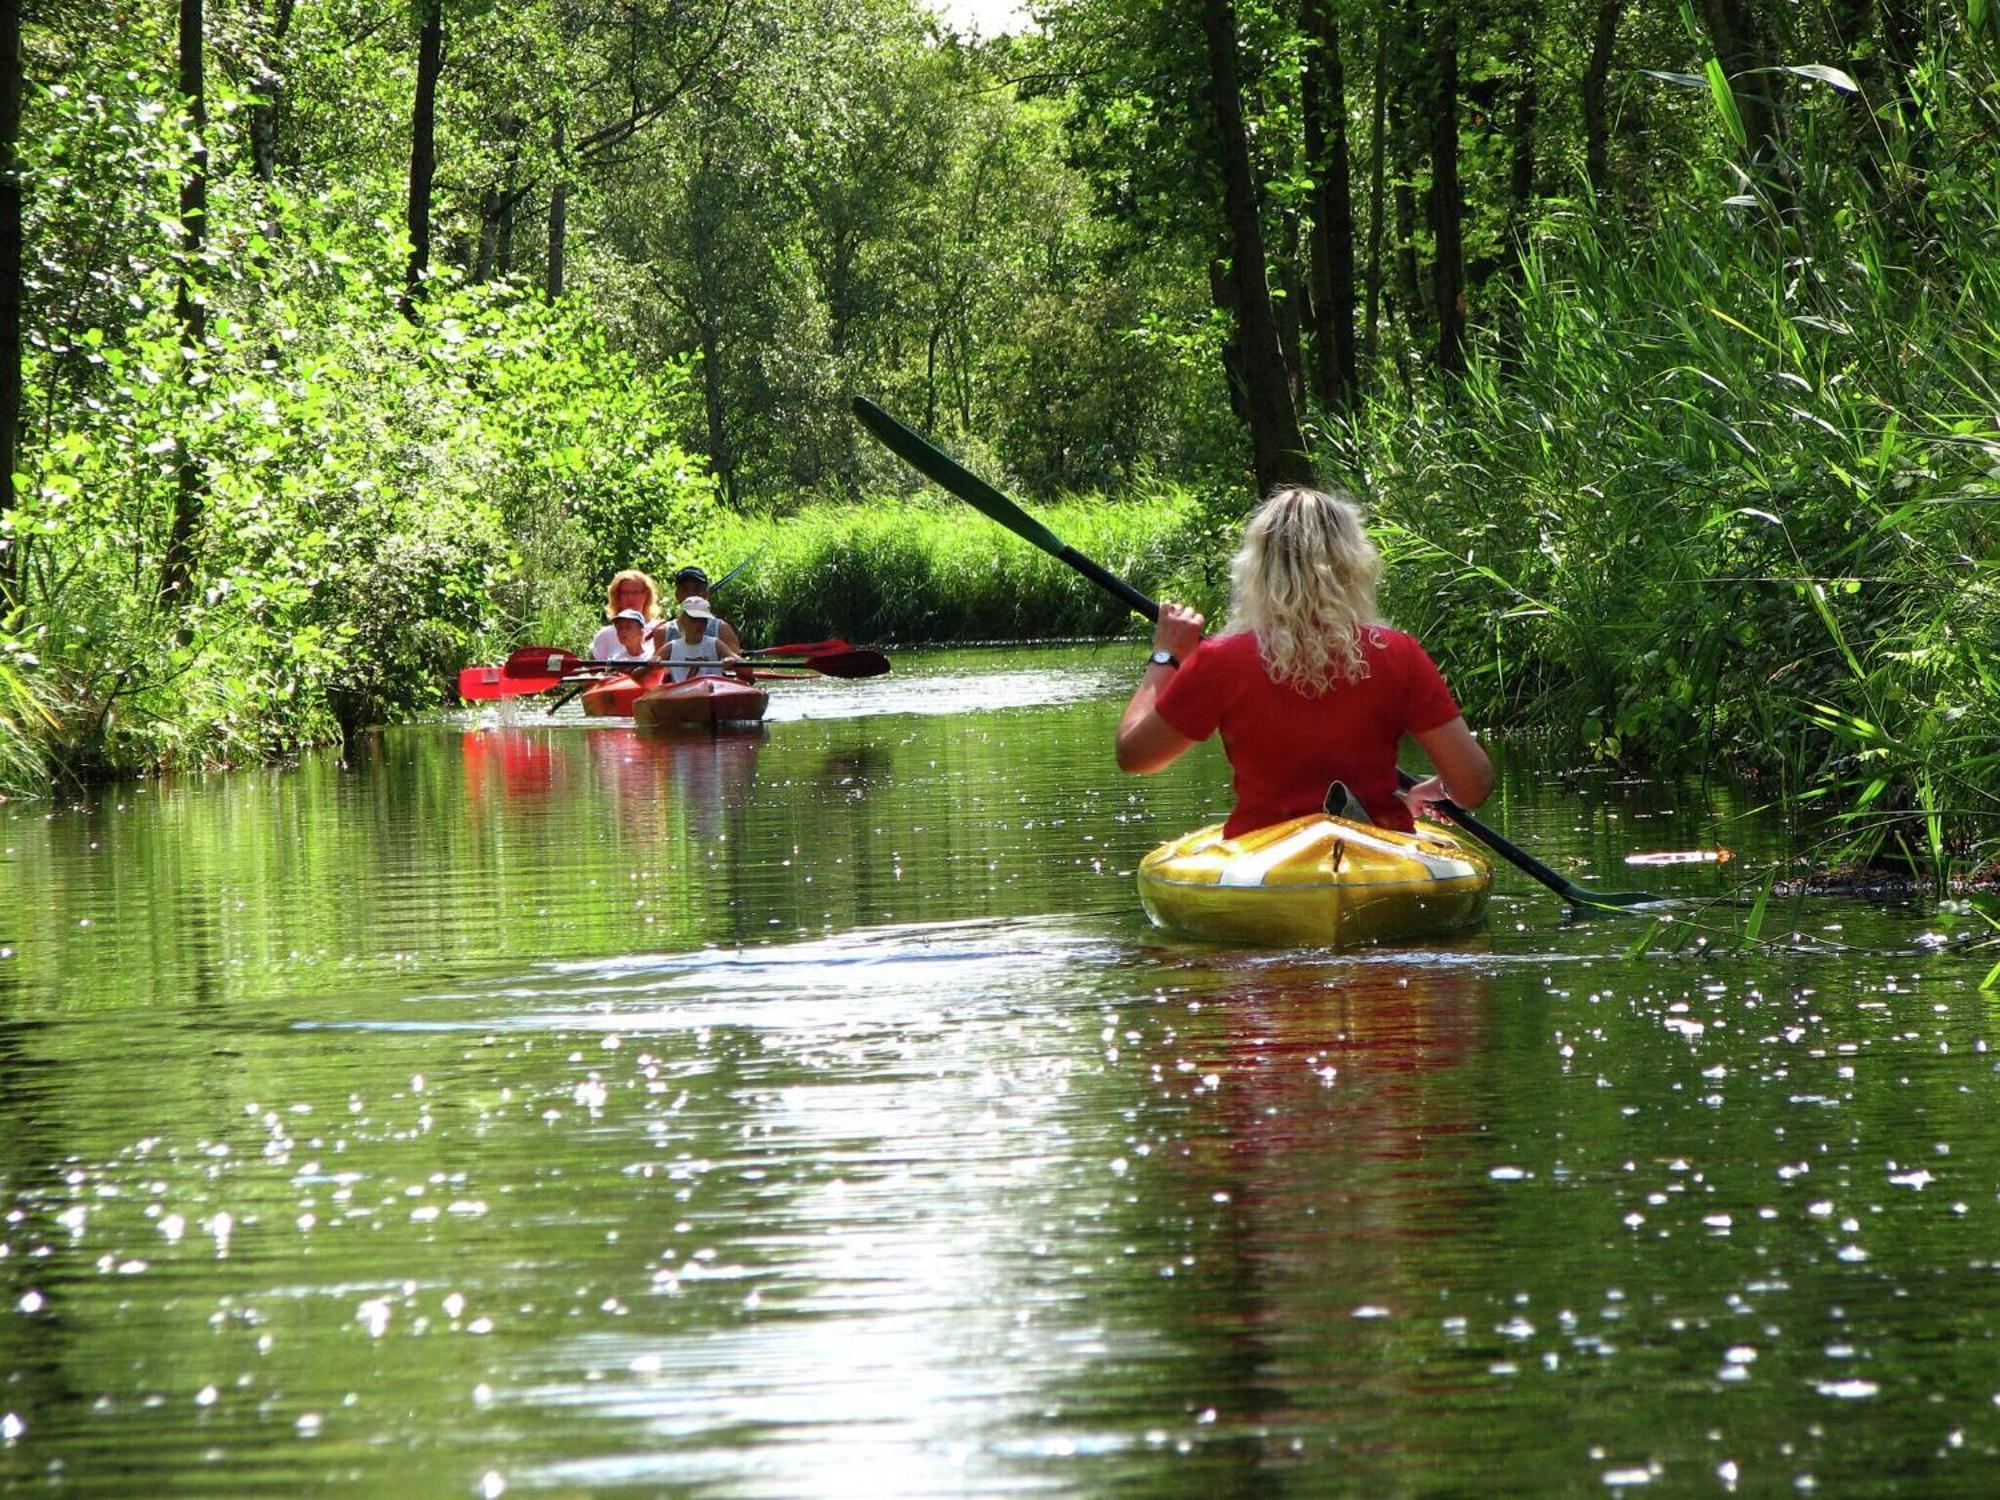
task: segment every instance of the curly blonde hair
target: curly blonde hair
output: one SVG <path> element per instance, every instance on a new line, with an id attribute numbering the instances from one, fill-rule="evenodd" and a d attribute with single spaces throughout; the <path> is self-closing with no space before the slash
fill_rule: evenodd
<path id="1" fill-rule="evenodd" d="M 647 597 L 643 612 L 649 621 L 659 619 L 658 599 L 659 591 L 649 575 L 639 569 L 626 569 L 614 575 L 607 588 L 607 617 L 617 611 L 617 594 L 621 585 L 630 582 L 636 582 L 644 587 Z"/>
<path id="2" fill-rule="evenodd" d="M 1361 631 L 1384 623 L 1377 611 L 1375 592 L 1382 570 L 1382 556 L 1367 535 L 1362 510 L 1345 497 L 1303 487 L 1285 486 L 1274 489 L 1249 519 L 1242 544 L 1231 564 L 1230 628 L 1255 634 L 1260 657 L 1274 679 L 1316 697 L 1338 682 L 1352 682 L 1367 675 L 1369 668 L 1361 647 Z"/>

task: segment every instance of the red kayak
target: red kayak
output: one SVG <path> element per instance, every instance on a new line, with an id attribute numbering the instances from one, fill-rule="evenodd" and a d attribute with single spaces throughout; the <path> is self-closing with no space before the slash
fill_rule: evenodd
<path id="1" fill-rule="evenodd" d="M 650 688 L 637 697 L 630 710 L 638 727 L 661 729 L 686 728 L 708 730 L 730 723 L 755 723 L 763 719 L 769 701 L 766 690 L 728 677 L 697 676 L 678 683 L 666 683 Z"/>
<path id="2" fill-rule="evenodd" d="M 616 675 L 585 689 L 581 695 L 582 711 L 588 716 L 629 717 L 633 715 L 635 702 L 646 692 L 664 683 L 667 673 L 665 667 L 642 667 L 636 673 Z"/>

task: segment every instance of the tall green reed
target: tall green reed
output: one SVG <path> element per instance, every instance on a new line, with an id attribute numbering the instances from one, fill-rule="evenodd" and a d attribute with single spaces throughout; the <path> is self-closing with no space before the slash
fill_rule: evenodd
<path id="1" fill-rule="evenodd" d="M 1561 729 L 1599 754 L 1678 764 L 1725 759 L 1768 776 L 1777 799 L 1826 811 L 1845 857 L 1900 857 L 1939 883 L 1990 855 L 2000 823 L 2000 597 L 1995 574 L 2000 533 L 2000 231 L 2000 154 L 1977 79 L 1937 73 L 1934 117 L 1959 122 L 1954 155 L 1924 183 L 1870 180 L 1832 138 L 1801 127 L 1775 187 L 1715 173 L 1669 218 L 1638 235 L 1615 223 L 1573 217 L 1526 259 L 1511 323 L 1529 332 L 1501 360 L 1489 351 L 1450 396 L 1418 394 L 1372 414 L 1360 467 L 1403 565 L 1391 574 L 1397 604 L 1445 654 L 1460 692 L 1487 722 Z"/>

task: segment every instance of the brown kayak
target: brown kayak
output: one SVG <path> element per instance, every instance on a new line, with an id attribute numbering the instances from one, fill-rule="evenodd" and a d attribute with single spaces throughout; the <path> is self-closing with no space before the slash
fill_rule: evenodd
<path id="1" fill-rule="evenodd" d="M 726 677 L 696 676 L 679 683 L 668 683 L 649 689 L 637 697 L 630 710 L 637 727 L 661 729 L 685 728 L 711 730 L 722 724 L 761 722 L 768 705 L 768 693 L 761 688 Z"/>

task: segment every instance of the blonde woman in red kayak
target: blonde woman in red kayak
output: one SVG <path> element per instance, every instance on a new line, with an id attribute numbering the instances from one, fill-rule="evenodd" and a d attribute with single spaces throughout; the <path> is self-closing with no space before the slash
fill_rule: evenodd
<path id="1" fill-rule="evenodd" d="M 1417 812 L 1446 797 L 1466 809 L 1477 807 L 1493 789 L 1493 770 L 1437 669 L 1417 639 L 1382 622 L 1374 596 L 1383 563 L 1357 507 L 1343 498 L 1303 487 L 1281 487 L 1253 512 L 1231 570 L 1230 632 L 1205 641 L 1203 615 L 1183 605 L 1162 603 L 1150 661 L 1119 725 L 1116 746 L 1120 769 L 1139 774 L 1158 772 L 1218 730 L 1234 774 L 1235 808 L 1224 827 L 1225 838 L 1322 810 L 1336 781 L 1376 826 L 1409 831 Z M 1437 772 L 1399 795 L 1396 754 L 1404 734 L 1415 737 Z"/>

